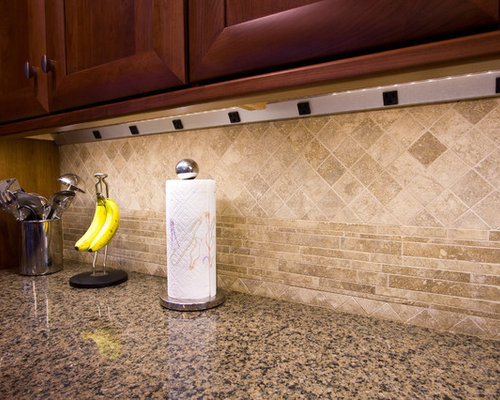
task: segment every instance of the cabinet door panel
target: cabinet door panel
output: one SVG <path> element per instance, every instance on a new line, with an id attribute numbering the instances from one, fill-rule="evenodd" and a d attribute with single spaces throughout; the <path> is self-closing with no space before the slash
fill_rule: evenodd
<path id="1" fill-rule="evenodd" d="M 277 1 L 274 6 L 263 0 L 190 0 L 189 30 L 190 38 L 190 75 L 192 82 L 234 74 L 247 73 L 316 59 L 327 60 L 420 42 L 432 41 L 445 36 L 465 34 L 486 29 L 498 28 L 498 0 L 442 0 L 438 1 L 420 0 L 369 0 Z M 243 11 L 252 8 L 247 17 Z"/>
<path id="2" fill-rule="evenodd" d="M 43 51 L 44 39 L 43 1 L 29 0 L 0 0 L 0 122 L 13 120 L 46 113 L 47 107 L 46 77 L 41 74 L 39 68 L 39 61 Z M 25 76 L 24 65 L 27 61 L 35 68 L 33 77 L 29 79 Z"/>
<path id="3" fill-rule="evenodd" d="M 46 11 L 47 23 L 48 57 L 51 61 L 51 69 L 48 73 L 51 108 L 55 110 L 91 104 L 181 85 L 186 82 L 185 63 L 185 5 L 183 0 L 56 0 L 47 3 Z"/>

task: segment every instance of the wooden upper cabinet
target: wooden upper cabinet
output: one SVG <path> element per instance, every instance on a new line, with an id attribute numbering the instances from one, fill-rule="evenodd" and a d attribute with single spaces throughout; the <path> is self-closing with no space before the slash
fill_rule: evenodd
<path id="1" fill-rule="evenodd" d="M 52 0 L 46 2 L 47 40 L 47 50 L 46 57 L 42 62 L 42 68 L 47 70 L 50 105 L 51 110 L 58 110 L 81 106 L 178 86 L 186 84 L 185 29 L 186 10 L 184 0 Z"/>
<path id="2" fill-rule="evenodd" d="M 499 0 L 326 0 L 320 1 L 300 0 L 189 0 L 189 35 L 190 77 L 193 82 L 237 74 L 256 72 L 291 65 L 300 65 L 305 62 L 330 60 L 397 47 L 479 32 L 491 29 L 498 29 L 499 15 Z"/>
<path id="3" fill-rule="evenodd" d="M 45 37 L 45 28 L 43 16 L 43 1 L 27 0 L 0 0 L 0 122 L 9 121 L 46 113 L 48 109 L 46 85 L 46 78 L 39 68 L 39 61 L 43 53 Z M 26 71 L 30 76 L 26 77 Z"/>

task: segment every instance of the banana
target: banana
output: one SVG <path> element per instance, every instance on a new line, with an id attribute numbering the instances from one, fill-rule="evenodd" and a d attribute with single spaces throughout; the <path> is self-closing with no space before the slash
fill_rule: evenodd
<path id="1" fill-rule="evenodd" d="M 119 224 L 119 211 L 116 203 L 110 198 L 106 198 L 104 201 L 106 212 L 106 220 L 104 224 L 96 236 L 95 236 L 88 249 L 89 252 L 96 252 L 109 243 L 115 234 L 118 228 Z"/>
<path id="2" fill-rule="evenodd" d="M 90 245 L 105 223 L 106 219 L 106 209 L 103 197 L 99 197 L 97 200 L 96 207 L 93 219 L 89 227 L 85 233 L 75 244 L 75 249 L 79 251 L 86 251 L 89 249 Z"/>

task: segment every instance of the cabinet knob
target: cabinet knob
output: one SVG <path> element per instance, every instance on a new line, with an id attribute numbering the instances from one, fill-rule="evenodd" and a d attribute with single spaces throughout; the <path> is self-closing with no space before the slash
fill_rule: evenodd
<path id="1" fill-rule="evenodd" d="M 43 72 L 47 73 L 53 70 L 54 68 L 54 62 L 48 58 L 46 54 L 45 53 L 42 57 L 41 62 L 41 67 Z"/>
<path id="2" fill-rule="evenodd" d="M 36 69 L 35 67 L 31 65 L 29 61 L 26 61 L 24 65 L 24 74 L 27 80 L 33 77 L 36 73 Z"/>

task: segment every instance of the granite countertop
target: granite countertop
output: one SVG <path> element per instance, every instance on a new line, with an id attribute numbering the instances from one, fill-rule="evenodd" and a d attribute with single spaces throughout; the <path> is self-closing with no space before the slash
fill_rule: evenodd
<path id="1" fill-rule="evenodd" d="M 73 274 L 88 270 L 90 266 L 65 266 L 64 270 L 52 275 L 40 277 L 23 277 L 12 271 L 0 271 L 1 322 L 0 327 L 0 399 L 351 399 L 500 399 L 500 343 L 467 336 L 442 333 L 392 322 L 333 312 L 329 310 L 233 292 L 229 293 L 226 302 L 217 308 L 201 312 L 180 312 L 167 310 L 159 305 L 159 296 L 165 288 L 165 279 L 131 272 L 128 281 L 118 286 L 100 289 L 74 289 L 67 282 Z"/>

